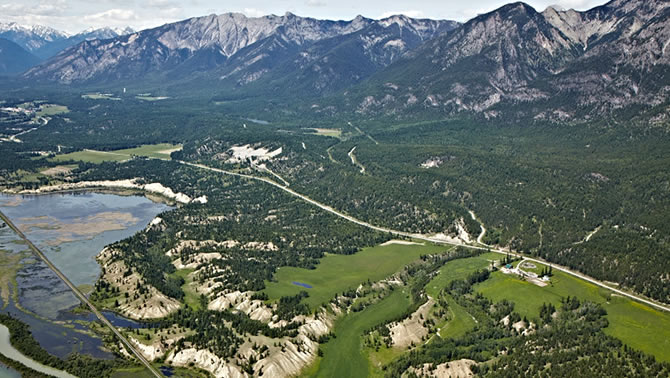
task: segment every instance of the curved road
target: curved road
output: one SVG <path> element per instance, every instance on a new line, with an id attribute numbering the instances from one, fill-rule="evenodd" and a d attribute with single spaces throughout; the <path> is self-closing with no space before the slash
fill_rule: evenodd
<path id="1" fill-rule="evenodd" d="M 492 247 L 485 244 L 480 241 L 485 232 L 484 227 L 477 241 L 485 247 L 449 241 L 430 237 L 425 235 L 409 233 L 376 226 L 343 213 L 329 206 L 316 201 L 285 186 L 267 178 L 233 172 L 211 167 L 201 164 L 175 160 L 177 163 L 227 175 L 239 177 L 263 182 L 273 186 L 341 218 L 345 219 L 351 222 L 376 231 L 388 233 L 398 236 L 407 237 L 439 244 L 459 246 L 466 248 L 486 251 L 509 255 L 542 264 L 551 264 L 553 268 L 596 285 L 614 292 L 618 294 L 653 307 L 660 310 L 670 312 L 670 306 L 661 304 L 655 302 L 619 289 L 613 288 L 600 281 L 562 266 L 557 265 L 543 260 L 526 257 L 520 254 L 503 249 Z"/>
<path id="2" fill-rule="evenodd" d="M 124 345 L 129 350 L 138 358 L 153 375 L 160 378 L 164 376 L 155 368 L 151 364 L 140 352 L 135 349 L 132 345 L 105 317 L 69 279 L 55 266 L 47 258 L 13 223 L 5 214 L 0 211 L 0 217 L 20 238 L 24 240 L 30 249 L 64 282 L 79 299 L 82 303 L 86 304 L 101 322 L 111 330 Z"/>

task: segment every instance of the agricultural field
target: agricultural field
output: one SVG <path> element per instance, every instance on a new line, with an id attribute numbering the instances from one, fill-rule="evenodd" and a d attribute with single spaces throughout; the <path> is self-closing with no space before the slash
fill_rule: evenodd
<path id="1" fill-rule="evenodd" d="M 309 133 L 311 134 L 321 136 L 332 137 L 340 139 L 342 135 L 342 130 L 340 129 L 317 128 L 309 128 L 311 129 L 306 129 L 311 132 Z"/>
<path id="2" fill-rule="evenodd" d="M 108 151 L 86 150 L 60 155 L 53 158 L 54 161 L 80 161 L 94 163 L 100 163 L 106 161 L 116 161 L 116 162 L 128 160 L 135 156 L 141 156 L 160 159 L 170 159 L 170 154 L 175 151 L 181 149 L 181 145 L 175 145 L 164 143 L 152 145 L 144 145 L 136 148 Z"/>
<path id="3" fill-rule="evenodd" d="M 486 253 L 471 258 L 459 259 L 447 262 L 440 270 L 438 274 L 430 281 L 426 287 L 426 293 L 436 299 L 441 289 L 448 285 L 451 281 L 464 279 L 475 270 L 487 268 L 491 263 L 491 261 L 497 261 L 504 257 L 504 255 L 496 253 Z"/>
<path id="4" fill-rule="evenodd" d="M 562 297 L 576 296 L 581 300 L 591 301 L 601 304 L 608 314 L 609 326 L 604 329 L 606 333 L 621 340 L 632 347 L 653 355 L 661 361 L 670 361 L 670 314 L 661 312 L 644 305 L 616 295 L 607 290 L 561 272 L 555 272 L 549 285 L 545 287 L 540 287 L 520 279 L 516 276 L 495 272 L 488 280 L 476 286 L 476 290 L 480 292 L 489 299 L 496 301 L 507 299 L 515 303 L 515 309 L 518 313 L 531 319 L 539 317 L 539 307 L 545 302 L 560 306 Z"/>
<path id="5" fill-rule="evenodd" d="M 38 117 L 58 115 L 61 114 L 66 114 L 70 112 L 67 106 L 51 104 L 42 104 L 37 111 L 36 114 Z"/>
<path id="6" fill-rule="evenodd" d="M 375 281 L 383 279 L 396 272 L 422 255 L 449 251 L 449 247 L 439 246 L 405 245 L 391 244 L 391 245 L 366 248 L 353 255 L 337 255 L 329 254 L 325 256 L 315 270 L 290 267 L 282 267 L 275 273 L 274 282 L 266 282 L 265 292 L 272 301 L 283 296 L 295 295 L 304 290 L 310 295 L 303 302 L 314 308 L 329 301 L 337 294 L 350 289 L 355 289 L 359 284 L 368 280 Z M 307 284 L 302 287 L 298 284 Z"/>
<path id="7" fill-rule="evenodd" d="M 107 100 L 120 101 L 121 99 L 117 97 L 116 97 L 112 94 L 92 93 L 88 93 L 90 94 L 86 94 L 82 95 L 82 98 L 86 99 L 99 100 Z"/>

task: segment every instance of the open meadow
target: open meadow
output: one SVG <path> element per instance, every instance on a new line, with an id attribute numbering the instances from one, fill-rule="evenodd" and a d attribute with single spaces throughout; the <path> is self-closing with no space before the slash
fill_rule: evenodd
<path id="1" fill-rule="evenodd" d="M 320 359 L 306 372 L 305 376 L 314 377 L 362 377 L 372 375 L 374 369 L 366 357 L 362 343 L 362 336 L 365 330 L 390 320 L 406 311 L 410 304 L 407 294 L 404 290 L 399 289 L 394 291 L 380 302 L 368 307 L 364 310 L 339 319 L 334 328 L 335 337 L 321 347 L 324 353 L 324 357 Z"/>
<path id="2" fill-rule="evenodd" d="M 84 150 L 66 154 L 58 155 L 52 159 L 55 161 L 78 161 L 94 163 L 99 163 L 107 161 L 112 161 L 116 162 L 128 160 L 135 156 L 140 156 L 161 159 L 170 159 L 170 154 L 175 151 L 181 149 L 181 145 L 175 145 L 163 143 L 161 144 L 147 145 L 143 145 L 139 147 L 127 149 L 108 151 Z"/>
<path id="3" fill-rule="evenodd" d="M 304 289 L 310 296 L 303 301 L 313 308 L 329 301 L 337 294 L 347 290 L 357 288 L 360 284 L 369 280 L 374 282 L 385 278 L 399 270 L 404 266 L 426 254 L 445 252 L 452 248 L 441 246 L 404 245 L 391 244 L 391 245 L 366 248 L 353 255 L 337 255 L 329 254 L 325 256 L 314 270 L 300 268 L 286 267 L 279 268 L 274 277 L 274 282 L 267 282 L 265 291 L 271 300 L 286 296 L 295 295 Z M 293 282 L 306 284 L 312 288 L 297 285 Z"/>
<path id="4" fill-rule="evenodd" d="M 532 283 L 522 280 L 514 275 L 507 275 L 496 271 L 489 279 L 482 283 L 477 285 L 475 289 L 491 300 L 497 301 L 507 299 L 515 303 L 515 311 L 531 319 L 539 317 L 539 308 L 544 303 L 551 303 L 558 307 L 561 303 L 561 298 L 574 295 L 583 301 L 589 301 L 601 304 L 606 311 L 609 325 L 604 331 L 608 334 L 617 338 L 632 347 L 653 355 L 658 359 L 664 361 L 670 361 L 670 314 L 658 311 L 650 307 L 617 295 L 607 290 L 561 272 L 555 272 L 548 286 L 540 287 Z"/>

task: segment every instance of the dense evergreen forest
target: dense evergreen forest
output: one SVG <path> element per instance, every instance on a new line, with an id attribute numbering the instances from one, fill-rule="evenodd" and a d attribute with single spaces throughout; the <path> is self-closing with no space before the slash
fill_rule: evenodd
<path id="1" fill-rule="evenodd" d="M 242 178 L 213 173 L 175 162 L 182 160 L 280 181 L 293 190 L 375 225 L 411 232 L 457 236 L 461 227 L 475 240 L 483 227 L 487 228 L 483 242 L 562 264 L 661 301 L 670 302 L 670 221 L 670 180 L 667 132 L 632 121 L 622 124 L 583 123 L 562 125 L 529 121 L 498 120 L 494 123 L 473 116 L 440 120 L 366 119 L 359 115 L 324 118 L 261 110 L 269 124 L 252 123 L 245 118 L 261 117 L 245 107 L 236 108 L 198 101 L 145 103 L 126 98 L 116 101 L 82 99 L 79 93 L 68 93 L 48 99 L 68 106 L 70 113 L 53 116 L 47 124 L 36 127 L 25 120 L 0 121 L 0 134 L 13 135 L 22 129 L 21 142 L 0 141 L 0 188 L 16 191 L 52 184 L 96 180 L 138 179 L 138 183 L 159 183 L 192 198 L 206 196 L 207 203 L 189 203 L 159 215 L 161 222 L 109 246 L 128 269 L 124 276 L 136 275 L 165 295 L 182 305 L 153 326 L 168 333 L 173 326 L 193 332 L 178 340 L 178 350 L 194 346 L 233 360 L 247 335 L 293 339 L 301 325 L 290 320 L 314 312 L 302 302 L 306 295 L 285 296 L 268 305 L 283 327 L 271 327 L 240 312 L 208 310 L 208 300 L 221 293 L 261 291 L 281 266 L 314 269 L 326 254 L 352 254 L 391 239 L 390 235 L 374 232 L 323 211 L 272 186 Z M 446 312 L 448 295 L 477 319 L 477 329 L 458 339 L 436 339 L 385 366 L 387 376 L 401 376 L 408 368 L 466 358 L 482 363 L 496 357 L 494 363 L 477 365 L 475 373 L 486 376 L 551 375 L 611 375 L 618 366 L 628 375 L 666 376 L 670 368 L 602 333 L 606 323 L 601 307 L 567 298 L 559 309 L 544 305 L 534 333 L 524 336 L 508 324 L 524 322 L 509 301 L 494 303 L 473 291 L 471 286 L 488 279 L 488 269 L 449 284 L 437 300 Z M 172 161 L 135 157 L 126 161 L 99 163 L 51 160 L 57 154 L 92 149 L 106 151 L 164 142 L 183 144 L 183 150 L 172 153 Z M 88 363 L 102 377 L 119 363 L 90 362 L 78 354 L 65 361 L 51 361 L 16 322 L 4 318 L 22 338 L 24 353 L 46 364 L 69 371 Z M 432 256 L 405 268 L 411 305 L 403 318 L 426 302 L 422 289 L 446 259 Z M 276 158 L 261 162 L 250 159 L 231 162 L 230 147 L 247 145 L 282 151 Z M 194 302 L 184 277 L 174 265 L 192 263 L 195 284 L 211 286 L 207 297 L 201 294 Z M 92 298 L 100 301 L 124 299 L 110 282 L 100 281 Z M 362 311 L 369 302 L 354 302 L 357 293 L 342 293 L 353 302 L 350 311 Z M 45 168 L 69 166 L 66 174 L 45 175 Z M 18 105 L 27 98 L 5 99 L 7 105 Z M 205 252 L 215 257 L 198 263 L 197 256 Z M 258 292 L 254 300 L 269 301 Z M 559 344 L 564 352 L 554 353 Z"/>
<path id="2" fill-rule="evenodd" d="M 476 237 L 480 225 L 467 214 L 472 209 L 488 230 L 484 241 L 575 268 L 600 279 L 616 282 L 650 297 L 670 302 L 670 289 L 667 284 L 670 224 L 664 215 L 670 211 L 670 198 L 666 131 L 632 117 L 629 121 L 560 124 L 502 119 L 494 123 L 474 118 L 404 121 L 384 119 L 367 120 L 355 115 L 338 119 L 287 116 L 280 112 L 266 113 L 266 107 L 259 108 L 270 124 L 257 124 L 244 120 L 246 110 L 192 100 L 148 104 L 127 98 L 120 101 L 88 100 L 75 93 L 64 93 L 57 99 L 71 110 L 66 115 L 54 116 L 48 124 L 22 136 L 23 143 L 3 143 L 0 176 L 4 187 L 33 188 L 58 179 L 35 173 L 58 163 L 39 156 L 45 152 L 69 152 L 85 148 L 108 150 L 160 142 L 184 143 L 183 151 L 175 152 L 173 157 L 272 177 L 266 173 L 251 169 L 246 162 L 232 166 L 220 158 L 231 146 L 249 144 L 283 149 L 281 156 L 266 165 L 289 182 L 293 189 L 369 222 L 396 229 L 427 233 L 456 231 L 455 222 L 461 218 L 467 231 Z M 81 164 L 70 180 L 140 177 L 148 181 L 156 181 L 194 197 L 205 195 L 215 197 L 220 190 L 220 178 L 205 172 L 149 161 L 135 161 L 127 163 Z M 317 136 L 311 128 L 339 129 L 339 137 Z M 422 163 L 436 157 L 441 163 L 433 168 L 421 168 Z M 354 146 L 356 159 L 365 169 L 351 163 L 348 153 Z M 9 106 L 26 100 L 25 96 L 6 100 Z"/>

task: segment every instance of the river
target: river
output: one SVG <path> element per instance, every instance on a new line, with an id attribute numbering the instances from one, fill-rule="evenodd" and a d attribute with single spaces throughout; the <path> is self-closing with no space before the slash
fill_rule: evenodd
<path id="1" fill-rule="evenodd" d="M 0 208 L 46 255 L 72 282 L 85 292 L 91 290 L 102 270 L 94 258 L 106 245 L 128 237 L 145 228 L 155 216 L 172 208 L 164 204 L 155 203 L 144 197 L 85 192 L 32 196 L 0 195 Z M 89 314 L 77 315 L 69 311 L 80 302 L 46 265 L 32 255 L 18 238 L 8 227 L 0 228 L 0 279 L 0 286 L 3 312 L 8 312 L 28 324 L 34 336 L 41 346 L 52 354 L 62 358 L 73 352 L 83 353 L 99 358 L 113 358 L 112 354 L 105 350 L 101 339 L 92 334 L 81 322 L 93 320 Z M 140 325 L 111 313 L 105 313 L 116 326 L 135 327 Z M 0 339 L 0 350 L 7 347 Z M 1 366 L 0 377 L 4 376 Z"/>
<path id="2" fill-rule="evenodd" d="M 30 368 L 37 371 L 60 378 L 76 378 L 76 377 L 66 372 L 61 371 L 41 364 L 25 356 L 13 347 L 11 345 L 9 341 L 10 335 L 8 328 L 0 324 L 0 353 L 13 360 L 17 361 Z"/>

